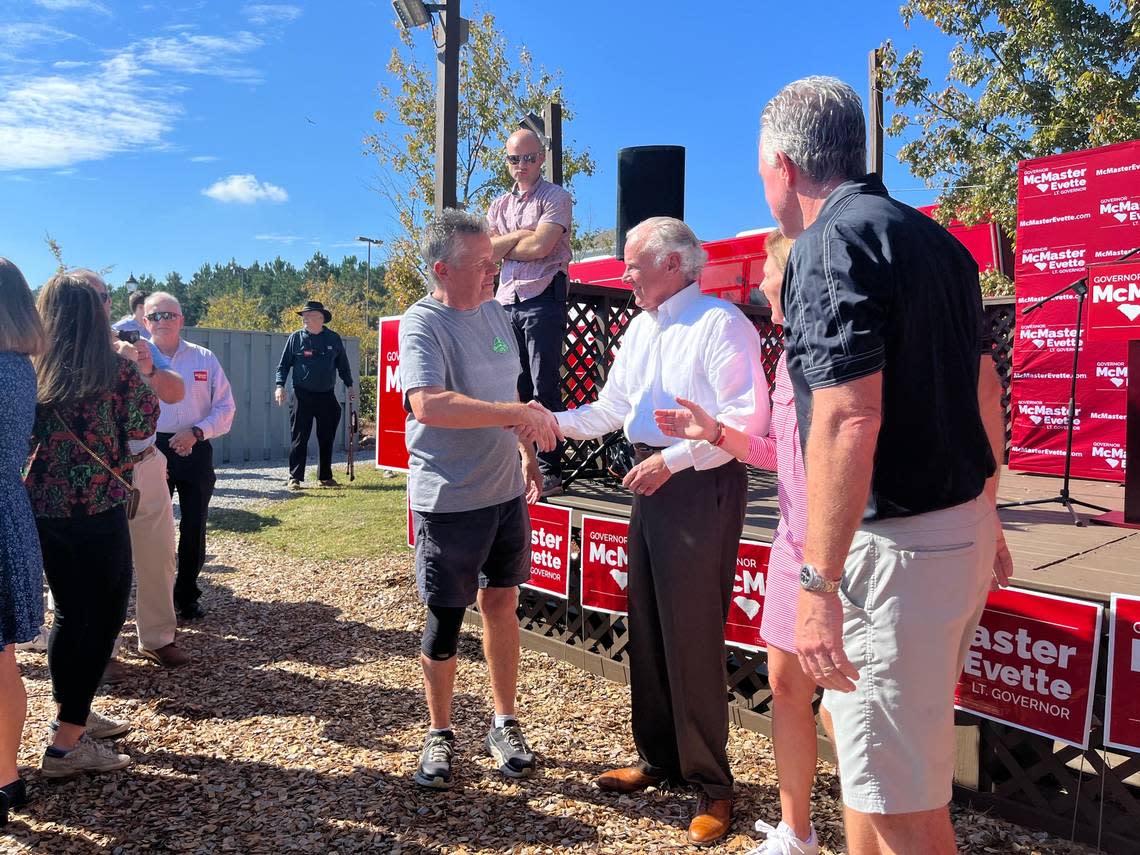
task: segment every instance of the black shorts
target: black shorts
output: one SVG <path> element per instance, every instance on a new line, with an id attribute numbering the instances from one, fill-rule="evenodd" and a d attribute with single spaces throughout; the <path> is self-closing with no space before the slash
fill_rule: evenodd
<path id="1" fill-rule="evenodd" d="M 515 587 L 529 581 L 531 566 L 531 531 L 528 507 L 522 496 L 501 504 L 468 511 L 445 513 L 412 511 L 415 530 L 415 568 L 420 599 L 427 605 L 449 607 L 465 607 L 476 601 L 478 589 Z"/>

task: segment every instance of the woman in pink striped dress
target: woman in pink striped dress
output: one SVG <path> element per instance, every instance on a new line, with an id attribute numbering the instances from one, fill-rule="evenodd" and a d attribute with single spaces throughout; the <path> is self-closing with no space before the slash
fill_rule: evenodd
<path id="1" fill-rule="evenodd" d="M 679 398 L 682 409 L 656 411 L 657 426 L 667 435 L 712 442 L 750 465 L 777 471 L 780 520 L 773 539 L 765 595 L 761 633 L 767 645 L 770 685 L 773 692 L 773 742 L 780 788 L 781 820 L 776 827 L 759 820 L 755 828 L 767 834 L 767 840 L 749 855 L 816 855 L 819 851 L 818 840 L 810 818 L 810 798 L 816 763 L 816 726 L 812 705 L 816 684 L 800 667 L 795 642 L 796 608 L 800 590 L 799 577 L 806 524 L 806 485 L 793 392 L 786 365 L 786 355 L 782 355 L 776 367 L 769 434 L 764 437 L 752 436 L 723 425 L 696 404 Z M 772 308 L 772 322 L 784 323 L 780 302 L 782 279 L 792 242 L 775 230 L 767 238 L 762 288 Z"/>

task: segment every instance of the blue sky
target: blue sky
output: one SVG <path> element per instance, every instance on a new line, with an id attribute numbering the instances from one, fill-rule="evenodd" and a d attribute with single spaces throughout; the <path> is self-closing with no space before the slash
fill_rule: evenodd
<path id="1" fill-rule="evenodd" d="M 132 272 L 192 274 L 202 263 L 283 258 L 300 264 L 318 250 L 334 259 L 363 253 L 356 234 L 387 238 L 397 230 L 390 207 L 374 189 L 378 166 L 363 151 L 391 48 L 397 43 L 392 6 L 385 0 L 272 3 L 93 0 L 0 0 L 0 253 L 17 263 L 35 288 L 54 271 L 45 233 L 60 241 L 67 264 L 114 268 L 107 278 L 118 285 Z M 901 51 L 917 43 L 942 72 L 949 44 L 922 21 L 906 31 L 898 15 L 899 1 L 699 4 L 674 0 L 646 3 L 585 0 L 560 5 L 527 0 L 486 0 L 463 5 L 465 17 L 489 9 L 511 45 L 526 44 L 539 63 L 562 71 L 566 96 L 577 115 L 565 136 L 592 152 L 599 170 L 575 183 L 578 222 L 600 228 L 614 225 L 616 151 L 630 145 L 675 144 L 687 147 L 686 218 L 704 240 L 772 224 L 756 171 L 756 130 L 760 107 L 785 82 L 812 73 L 839 75 L 865 94 L 867 52 L 889 36 Z M 912 205 L 934 199 L 892 157 L 899 142 L 887 140 L 887 184 Z M 425 60 L 432 57 L 427 29 L 416 32 Z"/>

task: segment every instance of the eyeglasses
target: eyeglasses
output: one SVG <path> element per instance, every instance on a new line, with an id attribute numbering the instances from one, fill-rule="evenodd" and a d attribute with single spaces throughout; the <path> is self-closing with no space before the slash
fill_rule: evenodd
<path id="1" fill-rule="evenodd" d="M 506 154 L 506 160 L 512 165 L 517 165 L 521 162 L 531 164 L 536 163 L 540 155 L 539 153 L 527 153 L 529 154 L 517 155 Z"/>
<path id="2" fill-rule="evenodd" d="M 152 322 L 167 321 L 182 317 L 180 313 L 169 311 L 158 311 L 145 315 L 146 319 Z"/>

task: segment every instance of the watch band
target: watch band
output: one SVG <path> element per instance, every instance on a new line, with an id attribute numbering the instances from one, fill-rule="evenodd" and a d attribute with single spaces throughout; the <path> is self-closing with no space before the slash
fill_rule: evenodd
<path id="1" fill-rule="evenodd" d="M 204 433 L 200 427 L 195 426 L 190 429 L 198 442 L 205 440 Z"/>

